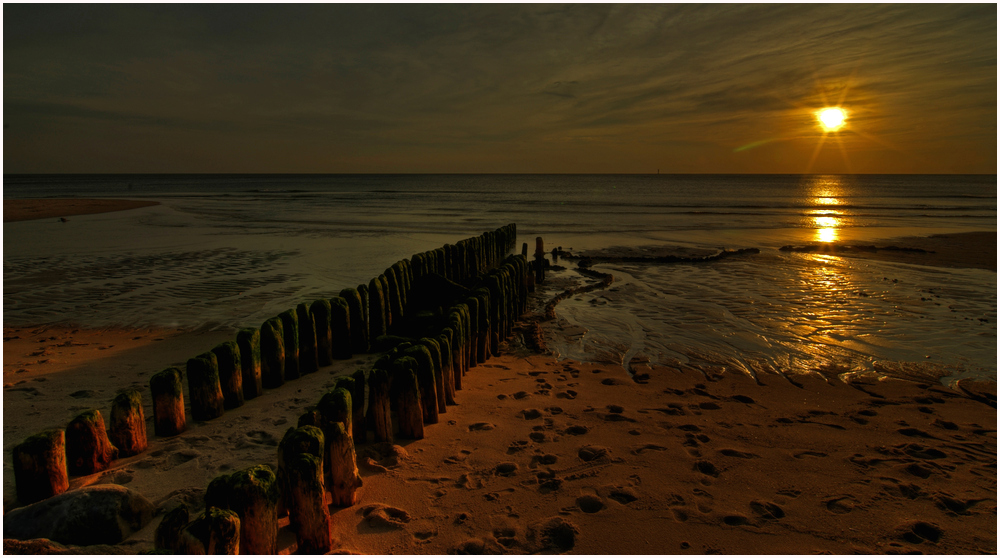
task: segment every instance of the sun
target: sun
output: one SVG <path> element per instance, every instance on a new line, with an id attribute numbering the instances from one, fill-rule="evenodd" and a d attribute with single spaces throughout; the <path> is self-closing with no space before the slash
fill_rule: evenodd
<path id="1" fill-rule="evenodd" d="M 842 109 L 838 107 L 829 107 L 820 110 L 815 113 L 818 120 L 825 131 L 829 132 L 836 131 L 844 126 L 847 116 L 846 112 Z"/>

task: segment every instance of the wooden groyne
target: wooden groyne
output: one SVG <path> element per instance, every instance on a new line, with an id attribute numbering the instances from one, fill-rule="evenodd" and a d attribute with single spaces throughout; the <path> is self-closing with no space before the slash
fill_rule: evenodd
<path id="1" fill-rule="evenodd" d="M 464 375 L 498 353 L 501 343 L 512 334 L 514 321 L 525 311 L 531 276 L 528 261 L 523 255 L 511 255 L 516 243 L 516 225 L 509 225 L 396 262 L 367 283 L 338 291 L 336 296 L 299 304 L 255 327 L 239 329 L 236 338 L 188 360 L 186 370 L 167 368 L 150 379 L 156 437 L 172 437 L 186 430 L 185 402 L 196 422 L 212 420 L 262 394 L 340 360 L 372 351 L 380 354 L 371 368 L 339 379 L 332 390 L 316 394 L 316 402 L 285 435 L 274 464 L 262 464 L 214 479 L 207 489 L 205 510 L 175 510 L 166 515 L 156 535 L 156 547 L 177 552 L 274 553 L 278 513 L 290 513 L 302 551 L 325 552 L 332 548 L 326 502 L 345 507 L 357 503 L 361 479 L 357 472 L 355 445 L 367 443 L 369 430 L 375 442 L 423 438 L 457 400 Z M 141 395 L 134 391 L 116 401 L 111 440 L 123 446 L 120 452 L 104 434 L 100 412 L 89 410 L 64 429 L 33 436 L 15 448 L 15 480 L 19 504 L 29 504 L 67 490 L 67 461 L 87 464 L 89 474 L 105 469 L 117 455 L 133 455 L 145 451 L 145 429 L 135 424 L 142 421 Z M 79 424 L 89 425 L 87 443 L 69 444 L 69 430 L 83 430 Z M 188 383 L 186 402 L 183 386 Z"/>

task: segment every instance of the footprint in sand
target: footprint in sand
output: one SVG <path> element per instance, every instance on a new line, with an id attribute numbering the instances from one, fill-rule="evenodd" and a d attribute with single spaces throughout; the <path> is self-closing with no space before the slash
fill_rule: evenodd
<path id="1" fill-rule="evenodd" d="M 718 477 L 721 471 L 712 463 L 708 461 L 704 460 L 698 460 L 694 465 L 694 469 L 699 472 L 707 476 L 710 476 L 714 478 Z"/>
<path id="2" fill-rule="evenodd" d="M 718 452 L 719 454 L 729 457 L 733 457 L 743 459 L 761 458 L 756 454 L 747 452 L 743 452 L 738 450 L 732 449 L 723 449 Z"/>
<path id="3" fill-rule="evenodd" d="M 468 430 L 469 432 L 478 431 L 487 431 L 495 429 L 497 425 L 490 423 L 484 422 L 472 423 L 474 424 L 469 425 Z"/>
<path id="4" fill-rule="evenodd" d="M 568 390 L 564 392 L 555 393 L 557 398 L 567 399 L 571 400 L 577 398 L 577 393 L 573 390 Z"/>
<path id="5" fill-rule="evenodd" d="M 624 486 L 611 486 L 607 487 L 603 487 L 598 492 L 600 495 L 624 505 L 637 501 L 639 499 L 639 495 L 633 488 Z"/>
<path id="6" fill-rule="evenodd" d="M 589 428 L 585 426 L 581 425 L 571 425 L 565 429 L 562 433 L 564 434 L 573 435 L 577 436 L 586 434 L 589 432 Z"/>
<path id="7" fill-rule="evenodd" d="M 828 511 L 835 514 L 841 515 L 849 513 L 855 508 L 856 503 L 851 496 L 840 496 L 826 500 L 823 503 Z"/>
<path id="8" fill-rule="evenodd" d="M 517 416 L 520 416 L 526 420 L 532 420 L 540 418 L 542 415 L 541 411 L 537 409 L 526 409 L 519 412 Z"/>
<path id="9" fill-rule="evenodd" d="M 610 451 L 607 447 L 589 445 L 580 448 L 578 451 L 578 455 L 583 461 L 588 462 L 604 457 L 608 456 Z"/>
<path id="10" fill-rule="evenodd" d="M 412 520 L 409 513 L 404 510 L 382 504 L 372 504 L 362 508 L 358 511 L 365 519 L 370 526 L 377 529 L 401 529 Z"/>
<path id="11" fill-rule="evenodd" d="M 513 462 L 503 462 L 496 465 L 494 469 L 494 474 L 498 476 L 502 476 L 507 477 L 515 475 L 519 468 L 517 464 Z"/>
<path id="12" fill-rule="evenodd" d="M 900 525 L 896 527 L 897 536 L 910 543 L 915 544 L 920 544 L 924 542 L 928 542 L 935 543 L 939 542 L 944 533 L 942 529 L 936 525 L 923 521 L 915 521 Z"/>
<path id="13" fill-rule="evenodd" d="M 756 517 L 762 520 L 768 521 L 777 520 L 785 517 L 785 513 L 783 509 L 775 503 L 755 500 L 749 503 L 751 510 Z"/>
<path id="14" fill-rule="evenodd" d="M 574 524 L 560 517 L 554 517 L 542 521 L 531 526 L 528 531 L 528 539 L 538 546 L 534 551 L 539 553 L 550 550 L 562 553 L 570 551 L 575 547 L 576 539 L 580 532 L 579 528 Z"/>
<path id="15" fill-rule="evenodd" d="M 596 513 L 606 508 L 603 499 L 596 495 L 590 494 L 580 496 L 576 499 L 576 503 L 580 510 L 589 514 Z"/>
<path id="16" fill-rule="evenodd" d="M 651 451 L 665 451 L 669 449 L 667 447 L 654 444 L 644 444 L 633 449 L 632 452 L 633 454 L 640 455 L 646 452 Z"/>
<path id="17" fill-rule="evenodd" d="M 453 546 L 450 552 L 457 555 L 481 555 L 486 554 L 486 543 L 481 539 L 472 538 Z"/>

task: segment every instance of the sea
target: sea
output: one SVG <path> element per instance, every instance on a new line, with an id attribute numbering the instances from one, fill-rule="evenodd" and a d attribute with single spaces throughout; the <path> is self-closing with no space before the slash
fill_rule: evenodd
<path id="1" fill-rule="evenodd" d="M 997 279 L 994 270 L 951 268 L 779 250 L 784 245 L 837 242 L 872 244 L 899 237 L 996 230 L 996 175 L 360 175 L 4 175 L 3 198 L 120 198 L 157 201 L 159 205 L 121 212 L 4 223 L 3 320 L 5 325 L 71 324 L 82 327 L 236 328 L 257 325 L 285 309 L 365 283 L 401 258 L 516 222 L 519 248 L 542 237 L 546 250 L 712 253 L 722 249 L 758 248 L 761 253 L 707 263 L 597 263 L 593 269 L 615 276 L 611 287 L 569 298 L 558 305 L 549 347 L 561 358 L 620 363 L 631 370 L 636 362 L 700 368 L 755 376 L 761 373 L 894 376 L 951 382 L 961 378 L 996 379 Z M 573 262 L 551 257 L 553 279 L 582 285 L 595 280 L 576 273 Z"/>

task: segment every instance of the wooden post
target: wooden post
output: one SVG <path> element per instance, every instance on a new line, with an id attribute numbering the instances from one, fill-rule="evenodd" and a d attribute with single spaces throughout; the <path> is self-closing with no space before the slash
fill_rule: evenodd
<path id="1" fill-rule="evenodd" d="M 313 302 L 310 308 L 311 313 L 313 317 L 313 322 L 316 330 L 318 366 L 322 367 L 331 365 L 333 360 L 332 343 L 331 316 L 331 302 L 322 298 Z"/>
<path id="2" fill-rule="evenodd" d="M 326 450 L 324 437 L 321 429 L 314 425 L 306 425 L 288 429 L 279 444 L 277 453 L 278 461 L 277 475 L 279 486 L 279 497 L 277 511 L 279 517 L 292 506 L 291 501 L 291 487 L 289 477 L 288 465 L 295 456 L 304 453 L 309 453 L 319 458 L 322 466 L 322 458 Z"/>
<path id="3" fill-rule="evenodd" d="M 264 388 L 272 389 L 282 386 L 285 381 L 284 365 L 285 357 L 284 335 L 282 321 L 278 318 L 272 318 L 263 323 L 260 329 L 261 368 L 262 384 Z"/>
<path id="4" fill-rule="evenodd" d="M 457 405 L 455 389 L 454 368 L 452 358 L 451 340 L 454 332 L 449 328 L 444 328 L 437 338 L 438 344 L 440 348 L 441 364 L 445 390 L 446 403 L 449 405 Z"/>
<path id="5" fill-rule="evenodd" d="M 399 437 L 418 440 L 424 438 L 422 401 L 416 370 L 419 364 L 411 357 L 402 357 L 393 362 L 395 367 L 392 380 L 393 398 L 397 403 L 397 413 L 399 421 Z"/>
<path id="6" fill-rule="evenodd" d="M 244 328 L 237 333 L 237 344 L 239 348 L 242 379 L 241 383 L 245 400 L 256 398 L 263 393 L 261 361 L 260 331 L 256 328 Z"/>
<path id="7" fill-rule="evenodd" d="M 370 343 L 375 339 L 387 333 L 387 326 L 385 314 L 385 300 L 381 282 L 378 278 L 373 278 L 370 282 L 368 287 L 369 303 L 369 310 L 368 314 L 369 318 L 369 333 L 368 337 Z"/>
<path id="8" fill-rule="evenodd" d="M 240 351 L 238 345 L 232 341 L 227 341 L 211 349 L 217 360 L 219 381 L 223 396 L 223 404 L 225 409 L 234 409 L 243 405 L 244 401 L 242 367 L 240 359 Z"/>
<path id="9" fill-rule="evenodd" d="M 352 353 L 367 353 L 369 349 L 368 332 L 367 320 L 365 318 L 365 307 L 368 303 L 362 301 L 362 297 L 358 290 L 349 288 L 341 291 L 338 298 L 342 299 L 348 308 L 348 328 L 350 335 L 349 342 Z M 331 313 L 331 323 L 334 321 Z M 335 301 L 331 299 L 331 305 Z"/>
<path id="10" fill-rule="evenodd" d="M 535 283 L 540 285 L 544 280 L 544 267 L 545 261 L 544 257 L 545 253 L 544 248 L 544 243 L 542 237 L 536 237 L 536 247 L 534 255 L 535 273 Z"/>
<path id="11" fill-rule="evenodd" d="M 479 307 L 479 299 L 474 296 L 469 296 L 463 302 L 469 315 L 469 335 L 470 339 L 469 348 L 469 363 L 475 363 L 482 362 L 478 353 L 479 346 L 476 340 L 478 337 L 479 326 L 478 313 L 486 310 Z"/>
<path id="12" fill-rule="evenodd" d="M 178 368 L 169 368 L 152 376 L 150 380 L 150 388 L 153 400 L 154 424 L 154 433 L 158 436 L 164 437 L 177 435 L 185 430 L 186 422 L 182 384 L 182 371 Z"/>
<path id="13" fill-rule="evenodd" d="M 213 353 L 209 352 L 187 360 L 187 371 L 192 418 L 197 421 L 207 421 L 221 416 L 224 412 L 223 396 L 219 379 L 217 359 Z"/>
<path id="14" fill-rule="evenodd" d="M 146 450 L 148 443 L 141 395 L 138 390 L 130 389 L 118 394 L 113 401 L 110 417 L 110 440 L 118 448 L 120 456 L 124 457 L 136 455 Z"/>
<path id="15" fill-rule="evenodd" d="M 276 509 L 278 494 L 278 486 L 275 473 L 266 465 L 259 465 L 234 473 L 230 477 L 230 494 L 229 501 L 230 507 L 240 518 L 240 542 L 241 552 L 245 554 L 270 555 L 277 553 L 277 539 L 278 525 Z"/>
<path id="16" fill-rule="evenodd" d="M 455 384 L 455 390 L 458 391 L 462 389 L 462 380 L 467 364 L 464 351 L 465 335 L 460 313 L 453 309 L 448 317 L 449 321 L 449 326 L 454 333 L 452 340 L 453 368 Z"/>
<path id="17" fill-rule="evenodd" d="M 420 345 L 408 348 L 400 354 L 413 358 L 417 363 L 416 373 L 419 381 L 424 424 L 437 424 L 439 420 L 439 410 L 432 358 L 427 347 Z"/>
<path id="18" fill-rule="evenodd" d="M 182 528 L 178 534 L 171 550 L 179 554 L 239 554 L 240 521 L 238 515 L 230 510 L 211 507 Z"/>
<path id="19" fill-rule="evenodd" d="M 332 505 L 340 507 L 348 507 L 358 503 L 359 495 L 358 490 L 363 484 L 357 468 L 355 450 L 352 435 L 342 422 L 336 422 L 328 426 L 327 435 L 329 450 L 328 456 L 330 464 L 331 478 L 331 483 L 328 487 L 332 497 Z"/>
<path id="20" fill-rule="evenodd" d="M 528 251 L 528 244 L 529 243 L 525 242 L 522 245 L 522 249 L 521 254 L 526 257 L 527 257 Z"/>
<path id="21" fill-rule="evenodd" d="M 285 353 L 284 370 L 284 377 L 286 381 L 296 379 L 300 377 L 299 339 L 300 339 L 298 319 L 296 310 L 287 310 L 279 314 L 283 329 Z"/>
<path id="22" fill-rule="evenodd" d="M 117 448 L 111 444 L 106 432 L 105 423 L 99 410 L 90 410 L 82 413 L 73 419 L 66 427 L 66 456 L 68 471 L 76 475 L 88 475 L 105 470 L 108 466 L 117 456 Z"/>
<path id="23" fill-rule="evenodd" d="M 299 335 L 299 360 L 300 374 L 304 375 L 317 371 L 319 367 L 318 360 L 316 327 L 312 315 L 309 310 L 309 306 L 302 302 L 296 306 L 296 311 Z"/>
<path id="24" fill-rule="evenodd" d="M 435 382 L 435 387 L 439 413 L 447 413 L 447 400 L 445 384 L 445 379 L 443 370 L 440 345 L 436 339 L 427 337 L 420 339 L 420 344 L 428 349 L 431 356 Z"/>
<path id="25" fill-rule="evenodd" d="M 490 357 L 491 347 L 489 342 L 491 327 L 489 310 L 491 305 L 490 296 L 490 291 L 486 288 L 478 288 L 474 293 L 480 302 L 479 325 L 476 339 L 471 342 L 476 342 L 477 348 L 477 363 L 483 363 Z"/>
<path id="26" fill-rule="evenodd" d="M 69 487 L 65 448 L 65 434 L 62 429 L 45 431 L 29 437 L 13 448 L 13 468 L 17 498 L 20 503 L 27 505 L 56 495 L 66 491 Z"/>
<path id="27" fill-rule="evenodd" d="M 402 317 L 402 307 L 399 282 L 395 267 L 389 267 L 383 274 L 386 280 L 385 284 L 389 287 L 386 292 L 387 298 L 387 307 L 393 320 L 397 322 L 401 321 Z"/>
<path id="28" fill-rule="evenodd" d="M 353 416 L 352 417 L 352 435 L 357 443 L 367 443 L 367 437 L 366 402 L 366 395 L 367 376 L 364 370 L 358 369 L 352 376 L 354 383 L 352 393 Z"/>
<path id="29" fill-rule="evenodd" d="M 370 298 L 369 295 L 368 285 L 364 284 L 359 284 L 356 289 L 361 302 L 362 318 L 362 323 L 365 324 L 365 336 L 369 343 L 372 342 L 367 332 L 370 330 L 369 303 Z M 353 322 L 353 316 L 352 318 L 352 324 Z"/>
<path id="30" fill-rule="evenodd" d="M 222 474 L 217 476 L 209 482 L 204 495 L 205 508 L 216 507 L 224 509 L 230 509 L 231 483 L 232 474 Z"/>
<path id="31" fill-rule="evenodd" d="M 179 540 L 181 532 L 190 522 L 190 512 L 184 504 L 180 504 L 175 507 L 166 513 L 154 532 L 154 549 L 163 549 L 177 552 L 179 545 Z"/>
<path id="32" fill-rule="evenodd" d="M 325 491 L 323 479 L 323 467 L 321 458 L 308 453 L 298 453 L 287 462 L 289 490 L 287 500 L 290 524 L 295 532 L 298 545 L 297 554 L 324 554 L 332 550 L 331 526 L 330 515 L 325 502 Z"/>
<path id="33" fill-rule="evenodd" d="M 391 408 L 389 388 L 389 375 L 385 370 L 374 367 L 368 377 L 369 387 L 369 408 L 372 419 L 375 441 L 392 443 L 393 439 L 393 430 L 391 418 Z"/>
<path id="34" fill-rule="evenodd" d="M 330 313 L 331 334 L 332 338 L 331 351 L 333 359 L 350 359 L 354 352 L 367 352 L 367 348 L 362 351 L 353 350 L 355 340 L 353 339 L 354 323 L 349 302 L 342 297 L 335 297 L 329 300 L 331 308 Z"/>

